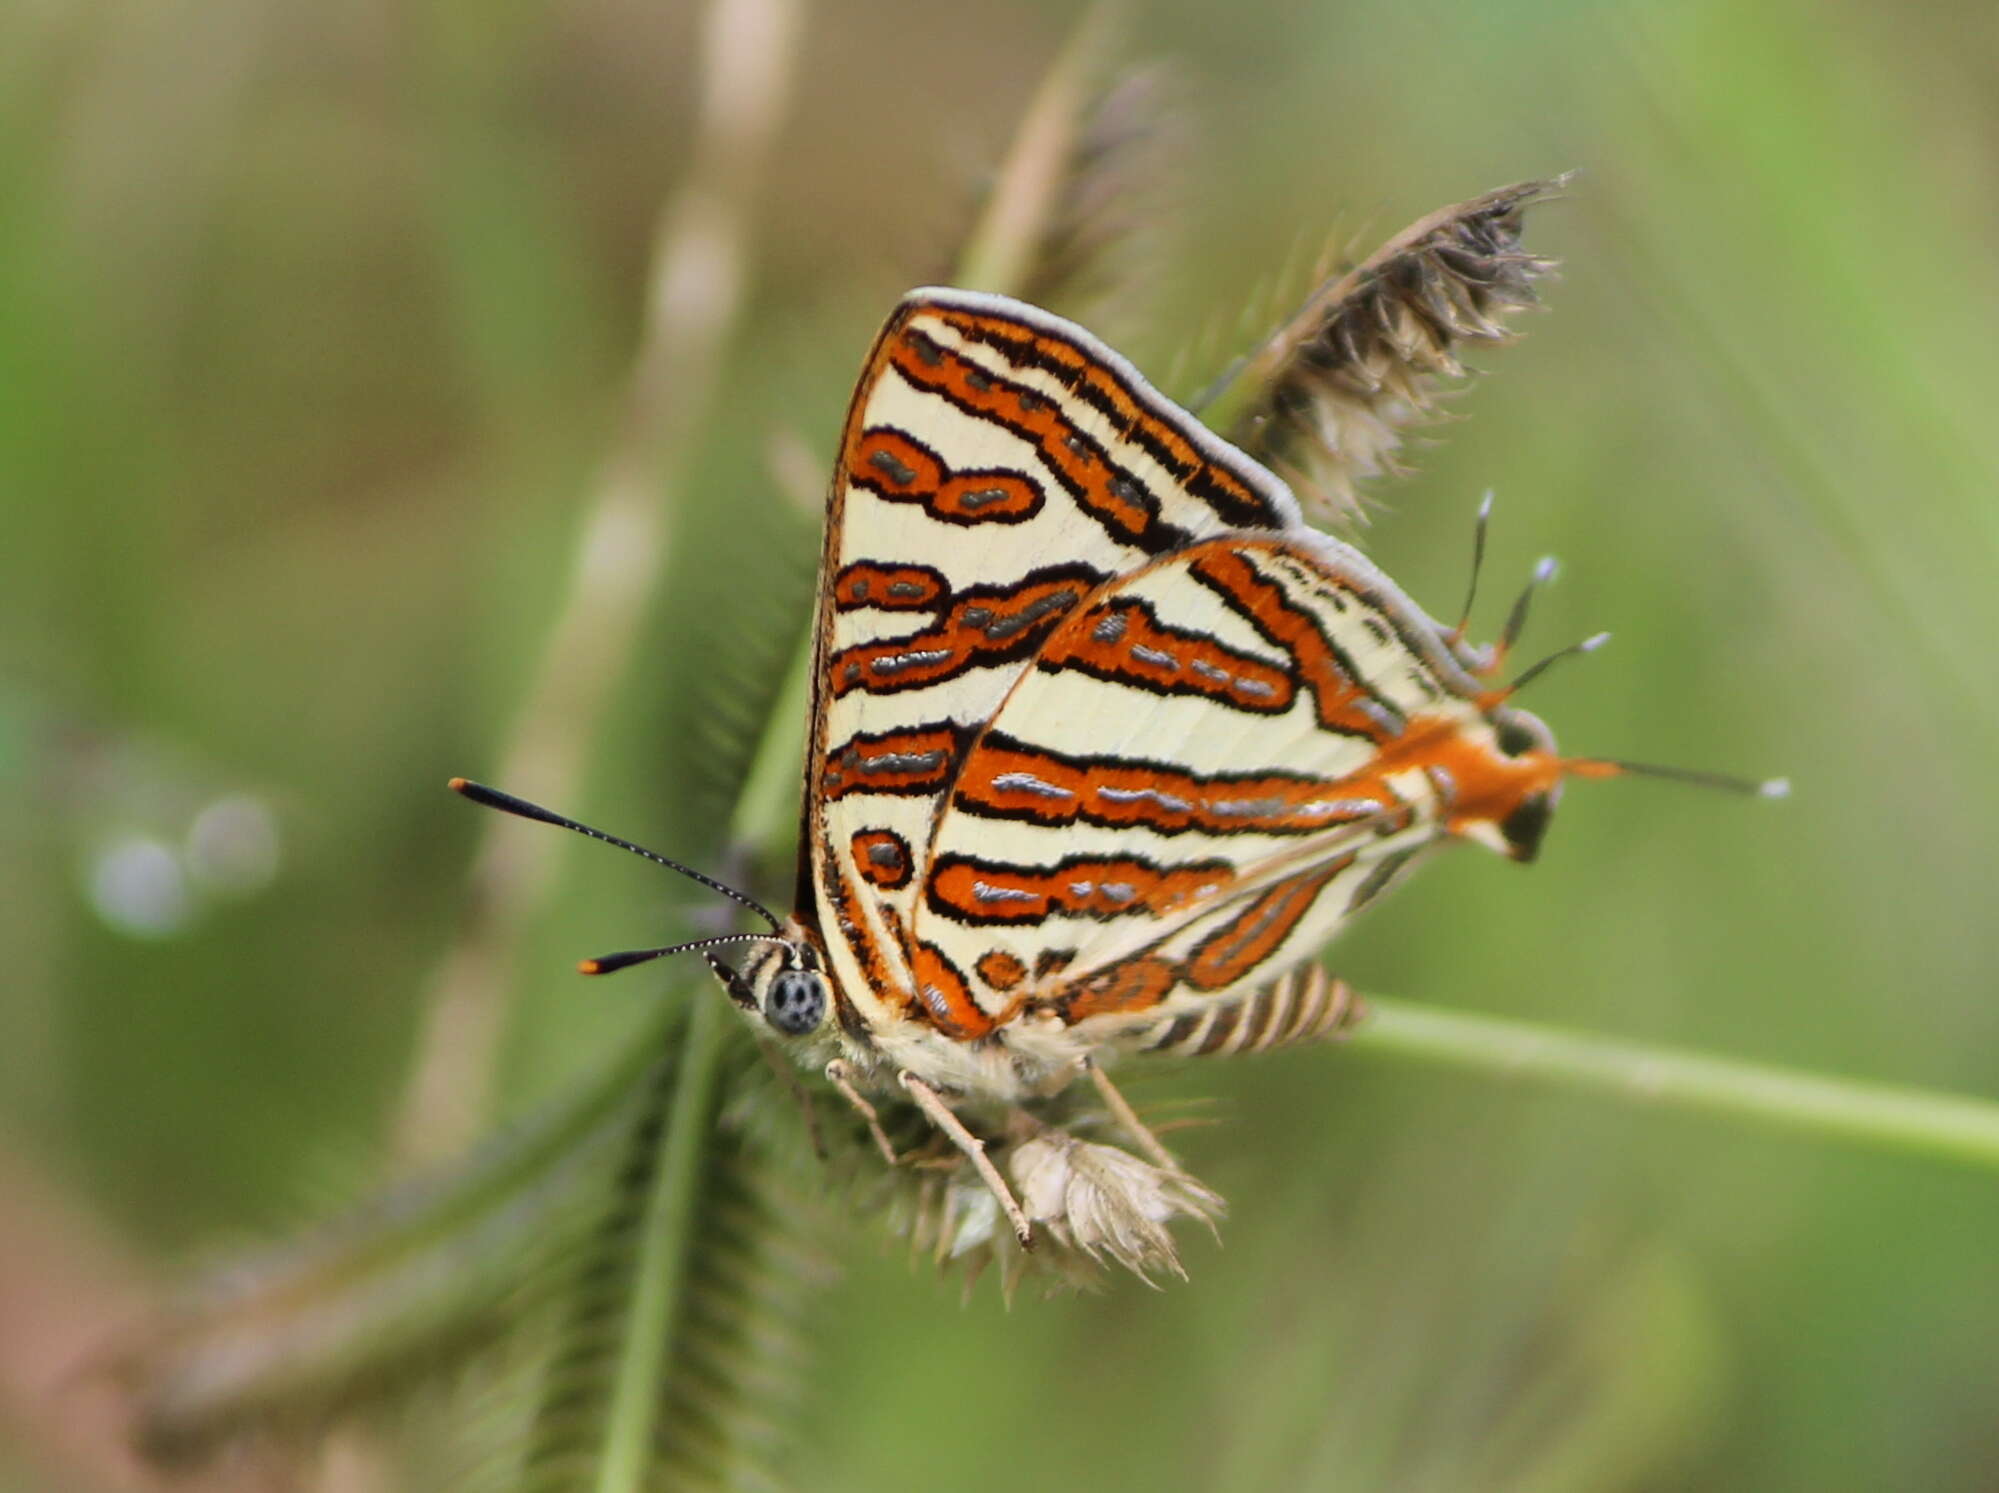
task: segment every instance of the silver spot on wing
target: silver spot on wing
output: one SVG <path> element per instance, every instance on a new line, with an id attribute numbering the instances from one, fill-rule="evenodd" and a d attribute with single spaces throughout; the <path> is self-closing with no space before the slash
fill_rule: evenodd
<path id="1" fill-rule="evenodd" d="M 1149 801 L 1172 812 L 1189 812 L 1195 806 L 1188 800 L 1153 789 L 1127 789 L 1105 786 L 1096 790 L 1098 797 L 1112 803 L 1129 803 Z"/>
<path id="2" fill-rule="evenodd" d="M 1072 792 L 1025 771 L 1016 771 L 996 775 L 992 782 L 995 788 L 1008 791 L 1019 791 L 1050 799 L 1069 799 L 1075 797 Z"/>
<path id="3" fill-rule="evenodd" d="M 1210 804 L 1211 812 L 1224 817 L 1260 817 L 1283 812 L 1288 805 L 1286 800 L 1280 797 L 1268 797 L 1260 799 L 1216 801 Z"/>
<path id="4" fill-rule="evenodd" d="M 1316 800 L 1296 805 L 1295 812 L 1313 817 L 1328 817 L 1357 818 L 1370 816 L 1382 811 L 1383 806 L 1378 800 L 1362 798 L 1358 799 Z"/>
<path id="5" fill-rule="evenodd" d="M 951 657 L 950 649 L 914 650 L 900 654 L 886 656 L 874 661 L 870 667 L 877 676 L 892 676 L 913 668 L 926 666 L 943 661 Z"/>
<path id="6" fill-rule="evenodd" d="M 1016 613 L 1002 617 L 981 629 L 990 640 L 1001 641 L 1016 634 L 1050 613 L 1065 610 L 1080 600 L 1080 593 L 1074 589 L 1064 588 L 1039 597 Z"/>
<path id="7" fill-rule="evenodd" d="M 917 473 L 888 451 L 878 450 L 869 456 L 869 464 L 886 475 L 899 486 L 908 486 L 916 480 Z"/>
<path id="8" fill-rule="evenodd" d="M 855 765 L 862 773 L 922 773 L 934 771 L 944 763 L 947 754 L 941 750 L 919 753 L 888 753 L 862 759 Z"/>

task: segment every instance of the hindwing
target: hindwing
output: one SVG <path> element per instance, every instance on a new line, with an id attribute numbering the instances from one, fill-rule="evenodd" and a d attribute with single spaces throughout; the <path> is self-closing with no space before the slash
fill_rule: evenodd
<path id="1" fill-rule="evenodd" d="M 1436 842 L 1459 790 L 1446 745 L 1483 729 L 1474 682 L 1437 642 L 1439 631 L 1355 551 L 1305 531 L 1282 535 L 1233 533 L 1192 544 L 1107 585 L 1057 627 L 970 746 L 935 828 L 913 937 L 963 977 L 969 1002 L 993 1022 L 1038 1009 L 1088 1029 L 1092 1041 L 1142 1041 L 1186 1012 L 1240 997 L 1307 957 Z M 986 972 L 1041 967 L 1038 978 L 994 982 Z"/>

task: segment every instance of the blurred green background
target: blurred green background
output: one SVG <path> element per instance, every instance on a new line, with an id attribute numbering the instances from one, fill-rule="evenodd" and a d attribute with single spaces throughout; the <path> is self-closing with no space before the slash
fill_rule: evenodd
<path id="1" fill-rule="evenodd" d="M 3 1486 L 70 1486 L 69 1431 L 17 1372 L 46 1325 L 19 1305 L 115 1296 L 351 1199 L 381 1175 L 434 967 L 457 934 L 480 816 L 441 788 L 448 774 L 493 775 L 565 588 L 582 512 L 618 430 L 655 215 L 684 170 L 698 99 L 694 8 L 629 1 L 303 5 L 273 0 L 32 0 L 0 9 L 0 1184 Z M 1160 373 L 1330 228 L 1376 241 L 1426 211 L 1501 183 L 1577 167 L 1572 196 L 1530 216 L 1527 243 L 1566 262 L 1520 345 L 1498 352 L 1369 532 L 1368 548 L 1433 611 L 1456 606 L 1477 494 L 1495 488 L 1494 594 L 1548 550 L 1566 562 L 1532 632 L 1549 646 L 1608 627 L 1613 649 L 1537 684 L 1533 703 L 1572 749 L 1794 778 L 1782 807 L 1634 782 L 1574 786 L 1536 868 L 1452 854 L 1344 939 L 1332 963 L 1363 989 L 1836 1072 L 1999 1096 L 1993 764 L 1999 757 L 1999 379 L 1991 244 L 1999 227 L 1999 11 L 1980 4 L 1176 3 L 1138 7 L 1133 55 L 1173 62 L 1187 97 L 1164 310 L 1123 341 Z M 1989 1175 L 1340 1052 L 1312 1050 L 1189 1071 L 1160 1092 L 1213 1094 L 1218 1123 L 1182 1138 L 1192 1168 L 1231 1200 L 1223 1247 L 1186 1240 L 1192 1283 L 1003 1307 L 988 1286 L 967 1304 L 870 1226 L 830 1238 L 794 1480 L 803 1489 L 1990 1489 L 1999 1455 L 1999 1191 Z M 670 497 L 668 564 L 566 809 L 700 863 L 721 829 L 709 713 L 749 657 L 761 691 L 803 621 L 816 527 L 771 474 L 774 439 L 826 454 L 871 331 L 902 289 L 941 274 L 970 199 L 1075 17 L 1061 4 L 956 8 L 861 0 L 808 10 L 773 166 L 757 194 L 744 315 Z M 499 1105 L 510 1113 L 553 1091 L 628 1030 L 664 974 L 578 987 L 574 957 L 682 935 L 692 894 L 577 841 L 515 964 Z"/>

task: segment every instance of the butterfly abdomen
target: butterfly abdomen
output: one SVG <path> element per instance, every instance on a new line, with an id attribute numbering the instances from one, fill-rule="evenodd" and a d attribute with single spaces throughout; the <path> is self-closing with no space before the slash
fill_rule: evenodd
<path id="1" fill-rule="evenodd" d="M 1165 1021 L 1132 1047 L 1150 1054 L 1176 1056 L 1258 1052 L 1336 1035 L 1360 1016 L 1363 1007 L 1349 986 L 1317 964 L 1307 963 L 1238 999 L 1195 1010 Z"/>

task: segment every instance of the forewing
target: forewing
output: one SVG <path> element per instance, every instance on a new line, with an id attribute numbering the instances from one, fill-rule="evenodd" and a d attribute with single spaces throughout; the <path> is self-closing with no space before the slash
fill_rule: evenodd
<path id="1" fill-rule="evenodd" d="M 1231 534 L 1193 544 L 1108 585 L 1060 621 L 968 752 L 932 839 L 914 937 L 975 1007 L 995 1022 L 1037 1015 L 1091 1028 L 1091 1040 L 1136 1041 L 1187 1014 L 1243 997 L 1308 956 L 1440 838 L 1449 811 L 1453 746 L 1485 732 L 1474 683 L 1441 647 L 1440 630 L 1355 550 L 1301 529 L 1287 534 Z"/>
<path id="2" fill-rule="evenodd" d="M 1289 532 L 1299 520 L 1284 485 L 1154 392 L 1126 362 L 1079 328 L 1015 301 L 955 291 L 917 291 L 904 300 L 882 331 L 853 398 L 834 478 L 820 585 L 804 865 L 839 988 L 915 1015 L 957 1035 L 974 1034 L 985 1018 L 934 970 L 911 924 L 940 810 L 970 746 L 1067 620 L 1114 580 L 1224 531 Z"/>

